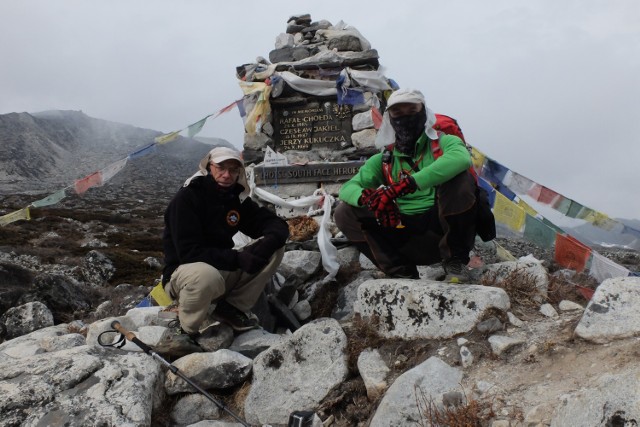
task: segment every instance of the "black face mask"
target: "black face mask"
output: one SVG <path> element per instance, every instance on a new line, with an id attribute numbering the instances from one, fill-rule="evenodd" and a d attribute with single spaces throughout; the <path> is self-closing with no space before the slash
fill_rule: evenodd
<path id="1" fill-rule="evenodd" d="M 424 108 L 415 114 L 402 116 L 395 118 L 389 117 L 391 125 L 396 133 L 396 140 L 395 147 L 401 152 L 408 155 L 414 155 L 415 145 L 419 137 L 421 136 L 425 129 L 425 125 L 427 120 L 426 109 Z"/>

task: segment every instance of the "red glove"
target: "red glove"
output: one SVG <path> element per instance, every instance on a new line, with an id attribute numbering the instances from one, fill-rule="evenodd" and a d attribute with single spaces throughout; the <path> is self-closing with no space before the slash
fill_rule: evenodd
<path id="1" fill-rule="evenodd" d="M 384 209 L 374 211 L 374 214 L 377 221 L 380 226 L 385 227 L 398 228 L 401 224 L 401 219 L 399 210 L 396 203 L 393 202 L 386 205 Z"/>
<path id="2" fill-rule="evenodd" d="M 358 202 L 360 206 L 368 206 L 370 202 L 372 196 L 376 191 L 376 190 L 368 188 L 364 188 L 358 201 Z"/>
<path id="3" fill-rule="evenodd" d="M 416 191 L 418 187 L 413 176 L 408 176 L 399 181 L 388 186 L 378 188 L 368 199 L 367 207 L 373 212 L 384 210 L 388 204 L 389 204 L 397 198 L 410 194 Z"/>

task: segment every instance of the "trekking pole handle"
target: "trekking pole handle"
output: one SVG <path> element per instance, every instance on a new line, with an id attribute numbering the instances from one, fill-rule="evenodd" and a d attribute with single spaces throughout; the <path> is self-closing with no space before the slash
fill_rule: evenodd
<path id="1" fill-rule="evenodd" d="M 137 338 L 133 333 L 129 331 L 123 326 L 122 326 L 120 322 L 116 320 L 111 323 L 111 327 L 126 337 L 126 339 L 134 343 L 135 344 L 146 353 L 149 354 L 152 352 L 152 349 L 146 344 Z"/>

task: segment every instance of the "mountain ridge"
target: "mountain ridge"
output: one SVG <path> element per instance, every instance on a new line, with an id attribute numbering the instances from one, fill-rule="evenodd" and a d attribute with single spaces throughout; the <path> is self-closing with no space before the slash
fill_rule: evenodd
<path id="1" fill-rule="evenodd" d="M 11 113 L 0 115 L 0 190 L 0 194 L 12 194 L 16 193 L 33 194 L 50 192 L 71 185 L 74 181 L 126 157 L 132 152 L 153 142 L 162 132 L 90 117 L 81 111 L 71 110 L 48 110 L 35 113 Z M 225 140 L 218 138 L 209 138 L 206 143 L 181 136 L 169 144 L 155 146 L 156 156 L 149 156 L 149 160 L 130 162 L 136 166 L 128 165 L 119 175 L 127 176 L 133 173 L 138 180 L 146 178 L 144 173 L 135 173 L 135 169 L 163 168 L 172 178 L 179 174 L 181 180 L 195 170 L 198 160 L 214 145 L 233 146 Z"/>

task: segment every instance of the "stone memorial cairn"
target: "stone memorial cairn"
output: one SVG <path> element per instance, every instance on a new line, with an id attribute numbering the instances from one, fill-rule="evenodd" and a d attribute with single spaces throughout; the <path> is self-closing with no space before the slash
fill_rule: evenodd
<path id="1" fill-rule="evenodd" d="M 379 70 L 378 53 L 356 29 L 341 22 L 335 25 L 325 20 L 313 22 L 309 14 L 291 17 L 288 22 L 286 32 L 276 36 L 275 47 L 269 54 L 269 61 L 259 56 L 255 63 L 238 66 L 236 71 L 244 96 L 241 107 L 245 114 L 244 156 L 250 170 L 253 166 L 255 185 L 285 200 L 312 195 L 321 185 L 327 194 L 337 194 L 341 184 L 355 174 L 365 158 L 379 151 L 375 146 L 375 139 L 385 101 L 385 93 L 396 88 L 394 82 L 384 77 Z M 300 215 L 300 209 L 278 210 L 284 218 Z"/>

